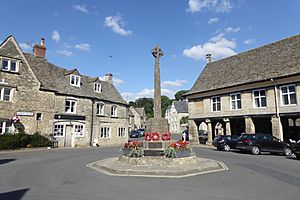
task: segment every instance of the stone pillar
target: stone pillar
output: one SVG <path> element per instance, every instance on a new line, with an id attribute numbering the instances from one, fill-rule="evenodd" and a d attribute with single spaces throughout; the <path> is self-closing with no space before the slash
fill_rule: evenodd
<path id="1" fill-rule="evenodd" d="M 283 141 L 283 133 L 282 124 L 279 116 L 278 118 L 276 115 L 274 115 L 271 117 L 272 129 L 272 135 Z"/>
<path id="2" fill-rule="evenodd" d="M 199 144 L 198 131 L 198 127 L 194 120 L 188 120 L 189 131 L 189 135 L 190 143 L 195 144 Z"/>
<path id="3" fill-rule="evenodd" d="M 226 124 L 226 132 L 225 130 L 226 134 L 227 135 L 231 135 L 231 131 L 230 122 L 229 118 L 224 118 L 223 120 Z"/>
<path id="4" fill-rule="evenodd" d="M 160 57 L 164 56 L 163 55 L 163 53 L 158 44 L 157 46 L 152 49 L 152 54 L 155 58 L 155 65 L 154 82 L 154 118 L 161 118 L 161 97 L 160 72 Z"/>
<path id="5" fill-rule="evenodd" d="M 246 116 L 245 119 L 245 133 L 255 133 L 255 126 L 251 117 Z"/>
<path id="6" fill-rule="evenodd" d="M 208 139 L 207 144 L 210 144 L 208 145 L 212 144 L 212 129 L 211 120 L 210 119 L 206 119 L 205 121 L 207 125 L 207 127 Z"/>

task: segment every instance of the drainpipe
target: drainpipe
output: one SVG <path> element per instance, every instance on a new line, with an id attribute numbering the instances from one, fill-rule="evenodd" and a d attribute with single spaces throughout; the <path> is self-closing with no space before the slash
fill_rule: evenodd
<path id="1" fill-rule="evenodd" d="M 277 94 L 277 87 L 276 83 L 273 79 L 269 79 L 273 82 L 274 87 L 275 97 L 276 111 L 276 115 L 278 119 L 280 117 L 279 114 L 278 97 Z"/>
<path id="2" fill-rule="evenodd" d="M 91 123 L 91 127 L 90 142 L 90 146 L 94 145 L 93 144 L 93 130 L 94 116 L 94 99 L 92 99 L 92 108 Z"/>

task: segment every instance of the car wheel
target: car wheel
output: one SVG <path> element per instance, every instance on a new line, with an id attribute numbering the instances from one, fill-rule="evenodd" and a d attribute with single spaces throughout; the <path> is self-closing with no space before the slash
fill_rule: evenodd
<path id="1" fill-rule="evenodd" d="M 292 150 L 289 148 L 284 148 L 284 155 L 290 157 L 292 154 Z"/>
<path id="2" fill-rule="evenodd" d="M 256 155 L 260 154 L 260 151 L 259 147 L 255 146 L 254 145 L 251 149 L 252 154 Z"/>
<path id="3" fill-rule="evenodd" d="M 230 146 L 227 144 L 224 145 L 224 150 L 226 151 L 230 151 Z"/>

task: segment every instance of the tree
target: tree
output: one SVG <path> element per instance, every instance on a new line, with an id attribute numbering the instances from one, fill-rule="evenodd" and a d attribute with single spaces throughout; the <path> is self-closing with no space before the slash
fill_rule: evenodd
<path id="1" fill-rule="evenodd" d="M 144 107 L 146 116 L 148 118 L 152 118 L 154 116 L 153 111 L 153 99 L 151 98 L 140 98 L 135 101 L 135 105 L 132 106 L 137 107 Z"/>
<path id="2" fill-rule="evenodd" d="M 161 103 L 162 117 L 165 117 L 165 113 L 169 105 L 170 106 L 172 104 L 172 100 L 171 100 L 166 96 L 161 96 Z"/>
<path id="3" fill-rule="evenodd" d="M 183 96 L 184 93 L 188 92 L 188 90 L 181 90 L 179 91 L 174 95 L 176 100 L 183 100 L 184 99 Z"/>
<path id="4" fill-rule="evenodd" d="M 187 124 L 188 122 L 188 116 L 184 116 L 186 117 L 182 117 L 180 120 L 180 124 Z"/>

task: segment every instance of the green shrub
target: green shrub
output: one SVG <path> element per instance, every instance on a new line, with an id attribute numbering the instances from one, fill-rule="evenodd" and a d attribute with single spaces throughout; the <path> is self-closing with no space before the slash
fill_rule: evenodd
<path id="1" fill-rule="evenodd" d="M 44 147 L 51 146 L 51 141 L 45 137 L 39 134 L 40 133 L 35 133 L 32 135 L 27 134 L 23 132 L 15 134 L 8 134 L 6 133 L 2 135 L 0 135 L 0 150 L 16 149 L 30 147 Z"/>

